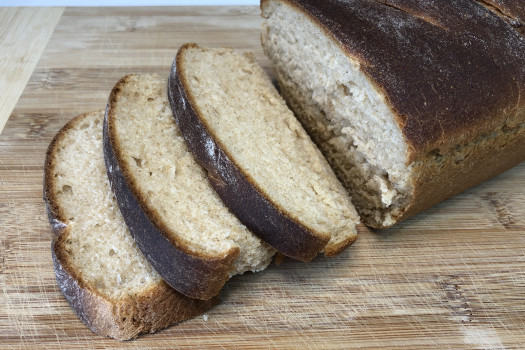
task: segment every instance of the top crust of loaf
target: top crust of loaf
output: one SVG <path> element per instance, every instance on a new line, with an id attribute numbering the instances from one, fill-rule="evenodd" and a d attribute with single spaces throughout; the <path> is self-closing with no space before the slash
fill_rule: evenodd
<path id="1" fill-rule="evenodd" d="M 66 124 L 56 135 L 47 150 L 44 171 L 44 198 L 49 220 L 54 236 L 52 244 L 52 255 L 58 284 L 64 295 L 80 319 L 95 333 L 121 340 L 126 340 L 137 337 L 141 333 L 152 332 L 166 327 L 172 324 L 195 316 L 205 311 L 218 302 L 217 298 L 206 301 L 202 301 L 191 299 L 179 293 L 170 287 L 156 275 L 158 280 L 145 286 L 139 292 L 135 291 L 129 295 L 125 293 L 120 297 L 111 297 L 102 292 L 99 288 L 87 279 L 83 275 L 71 260 L 70 255 L 78 252 L 67 252 L 68 246 L 67 242 L 70 238 L 75 226 L 65 214 L 64 204 L 60 200 L 57 191 L 56 175 L 67 178 L 69 174 L 57 174 L 57 153 L 63 146 L 67 153 L 67 146 L 63 144 L 65 136 L 77 130 L 84 122 L 88 123 L 92 120 L 99 119 L 100 130 L 94 132 L 101 133 L 101 127 L 104 111 L 99 111 L 78 116 Z M 100 176 L 105 177 L 105 173 L 101 169 Z M 100 152 L 100 162 L 102 162 L 102 152 Z M 102 236 L 106 233 L 100 232 Z"/>
<path id="2" fill-rule="evenodd" d="M 346 54 L 360 63 L 362 70 L 385 96 L 396 116 L 396 120 L 409 146 L 407 164 L 435 149 L 445 150 L 478 137 L 503 125 L 510 128 L 522 123 L 525 115 L 525 99 L 521 98 L 525 92 L 525 41 L 509 23 L 476 1 L 458 0 L 453 3 L 440 1 L 357 1 L 262 0 L 261 5 L 263 13 L 272 1 L 280 2 L 293 7 L 307 15 L 322 28 L 325 32 Z M 507 8 L 519 14 L 520 5 L 508 0 Z"/>
<path id="3" fill-rule="evenodd" d="M 186 44 L 180 48 L 173 66 L 169 81 L 169 98 L 175 118 L 190 149 L 200 164 L 208 170 L 208 176 L 211 184 L 225 203 L 251 230 L 277 250 L 288 256 L 301 261 L 310 261 L 320 252 L 324 250 L 326 256 L 335 256 L 351 244 L 357 237 L 355 227 L 349 228 L 345 238 L 336 244 L 327 244 L 330 240 L 330 234 L 318 232 L 304 225 L 288 213 L 272 200 L 236 162 L 215 134 L 213 128 L 209 125 L 198 106 L 186 75 L 184 54 L 187 49 L 201 49 L 195 44 Z M 334 189 L 341 185 L 332 173 Z M 341 191 L 346 199 L 346 194 L 341 186 Z M 353 207 L 348 211 L 355 213 Z M 354 225 L 358 222 L 356 215 Z M 319 152 L 319 158 L 324 160 Z M 348 200 L 348 207 L 352 206 Z"/>

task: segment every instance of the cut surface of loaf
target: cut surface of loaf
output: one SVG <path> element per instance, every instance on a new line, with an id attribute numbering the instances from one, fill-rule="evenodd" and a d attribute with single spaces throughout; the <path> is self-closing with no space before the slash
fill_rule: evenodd
<path id="1" fill-rule="evenodd" d="M 108 174 L 125 220 L 140 249 L 167 283 L 182 293 L 194 298 L 207 299 L 217 294 L 230 276 L 248 271 L 260 271 L 269 264 L 275 251 L 249 231 L 225 206 L 209 184 L 204 170 L 194 160 L 187 148 L 172 115 L 167 96 L 167 80 L 155 75 L 130 75 L 121 79 L 116 85 L 109 99 L 105 122 L 104 147 Z"/>
<path id="2" fill-rule="evenodd" d="M 107 177 L 102 153 L 102 128 L 104 111 L 77 116 L 59 132 L 51 144 L 46 155 L 44 186 L 44 194 L 50 222 L 55 235 L 52 247 L 52 253 L 58 285 L 81 320 L 95 333 L 121 340 L 133 338 L 142 333 L 155 331 L 204 312 L 214 304 L 217 300 L 203 301 L 191 299 L 177 292 L 166 284 L 142 255 L 130 234 L 120 213 Z"/>
<path id="3" fill-rule="evenodd" d="M 525 99 L 521 98 L 525 92 L 525 42 L 509 19 L 497 11 L 492 12 L 483 1 L 459 0 L 453 3 L 438 1 L 353 1 L 263 0 L 261 4 L 264 21 L 261 39 L 265 54 L 269 57 L 284 97 L 329 161 L 340 179 L 350 191 L 354 203 L 365 223 L 373 227 L 388 227 L 509 168 L 525 158 Z"/>
<path id="4" fill-rule="evenodd" d="M 169 89 L 170 99 L 176 120 L 190 148 L 196 157 L 207 170 L 211 182 L 223 200 L 240 219 L 264 240 L 282 253 L 298 260 L 309 261 L 323 250 L 327 256 L 338 254 L 355 240 L 358 217 L 345 190 L 335 176 L 327 163 L 273 86 L 269 78 L 258 65 L 251 54 L 239 54 L 230 49 L 211 49 L 201 48 L 194 44 L 186 44 L 178 52 L 170 78 Z"/>

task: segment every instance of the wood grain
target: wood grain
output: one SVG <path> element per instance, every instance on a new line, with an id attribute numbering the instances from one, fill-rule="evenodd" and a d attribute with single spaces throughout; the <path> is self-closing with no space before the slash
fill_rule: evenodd
<path id="1" fill-rule="evenodd" d="M 0 54 L 0 96 L 0 134 L 29 79 L 63 12 L 64 8 L 29 8 L 0 8 L 0 46 L 2 50 Z"/>
<path id="2" fill-rule="evenodd" d="M 208 46 L 229 46 L 255 52 L 258 61 L 268 70 L 268 64 L 259 45 L 260 18 L 258 7 L 189 8 L 67 8 L 60 20 L 0 138 L 0 349 L 91 349 L 240 348 L 244 349 L 321 348 L 345 349 L 354 348 L 422 349 L 426 348 L 519 349 L 525 344 L 525 163 L 387 231 L 362 231 L 356 244 L 337 258 L 318 258 L 308 264 L 286 261 L 263 272 L 234 277 L 222 291 L 222 303 L 207 314 L 207 320 L 200 317 L 130 342 L 121 343 L 94 335 L 77 318 L 57 288 L 52 266 L 50 250 L 51 235 L 42 200 L 42 169 L 46 147 L 58 129 L 74 115 L 104 107 L 111 87 L 124 74 L 153 72 L 167 75 L 177 48 L 186 41 Z"/>

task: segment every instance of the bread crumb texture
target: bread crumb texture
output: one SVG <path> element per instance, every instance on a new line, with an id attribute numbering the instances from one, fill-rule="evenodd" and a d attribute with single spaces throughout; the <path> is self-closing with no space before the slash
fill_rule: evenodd
<path id="1" fill-rule="evenodd" d="M 71 229 L 67 231 L 68 236 L 64 243 L 64 250 L 71 267 L 76 270 L 86 284 L 92 284 L 101 295 L 109 299 L 117 299 L 138 293 L 146 288 L 161 283 L 161 278 L 142 255 L 131 236 L 121 215 L 107 179 L 102 150 L 102 133 L 103 113 L 85 116 L 70 132 L 65 133 L 55 154 L 53 177 L 53 190 L 56 194 L 56 198 L 67 221 L 66 225 Z"/>

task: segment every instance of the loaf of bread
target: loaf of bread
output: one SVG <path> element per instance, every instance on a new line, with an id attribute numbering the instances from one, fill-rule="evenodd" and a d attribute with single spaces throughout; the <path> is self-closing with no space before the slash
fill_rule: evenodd
<path id="1" fill-rule="evenodd" d="M 328 164 L 277 92 L 270 80 L 250 54 L 239 54 L 230 49 L 205 49 L 193 44 L 185 44 L 178 52 L 169 80 L 169 97 L 175 118 L 188 145 L 198 161 L 207 169 L 209 178 L 214 188 L 227 206 L 256 234 L 286 256 L 303 261 L 310 261 L 321 251 L 327 256 L 336 255 L 350 245 L 356 238 L 356 226 L 359 220 L 346 191 L 336 177 Z"/>
<path id="2" fill-rule="evenodd" d="M 104 111 L 76 117 L 61 129 L 48 148 L 45 164 L 44 179 L 44 196 L 51 226 L 55 235 L 52 245 L 52 253 L 58 285 L 68 301 L 79 317 L 93 332 L 120 340 L 132 339 L 142 333 L 155 331 L 204 312 L 216 303 L 216 299 L 205 301 L 191 299 L 177 292 L 166 284 L 142 255 L 133 240 L 124 222 L 110 188 L 104 164 L 102 146 L 102 130 Z"/>
<path id="3" fill-rule="evenodd" d="M 283 95 L 349 191 L 359 213 L 366 224 L 377 228 L 388 227 L 513 166 L 525 159 L 525 41 L 521 31 L 524 11 L 523 0 L 493 0 L 489 1 L 457 0 L 452 2 L 435 0 L 416 1 L 408 0 L 363 1 L 353 0 L 263 0 L 261 4 L 263 17 L 262 44 L 276 74 Z"/>
<path id="4" fill-rule="evenodd" d="M 275 251 L 246 228 L 223 204 L 207 180 L 205 171 L 196 163 L 187 148 L 175 122 L 167 98 L 167 79 L 154 75 L 131 75 L 123 78 L 116 84 L 109 98 L 104 127 L 104 151 L 108 176 L 124 219 L 142 252 L 167 283 L 180 292 L 193 298 L 208 299 L 217 294 L 230 276 L 248 271 L 260 271 L 269 264 Z"/>

